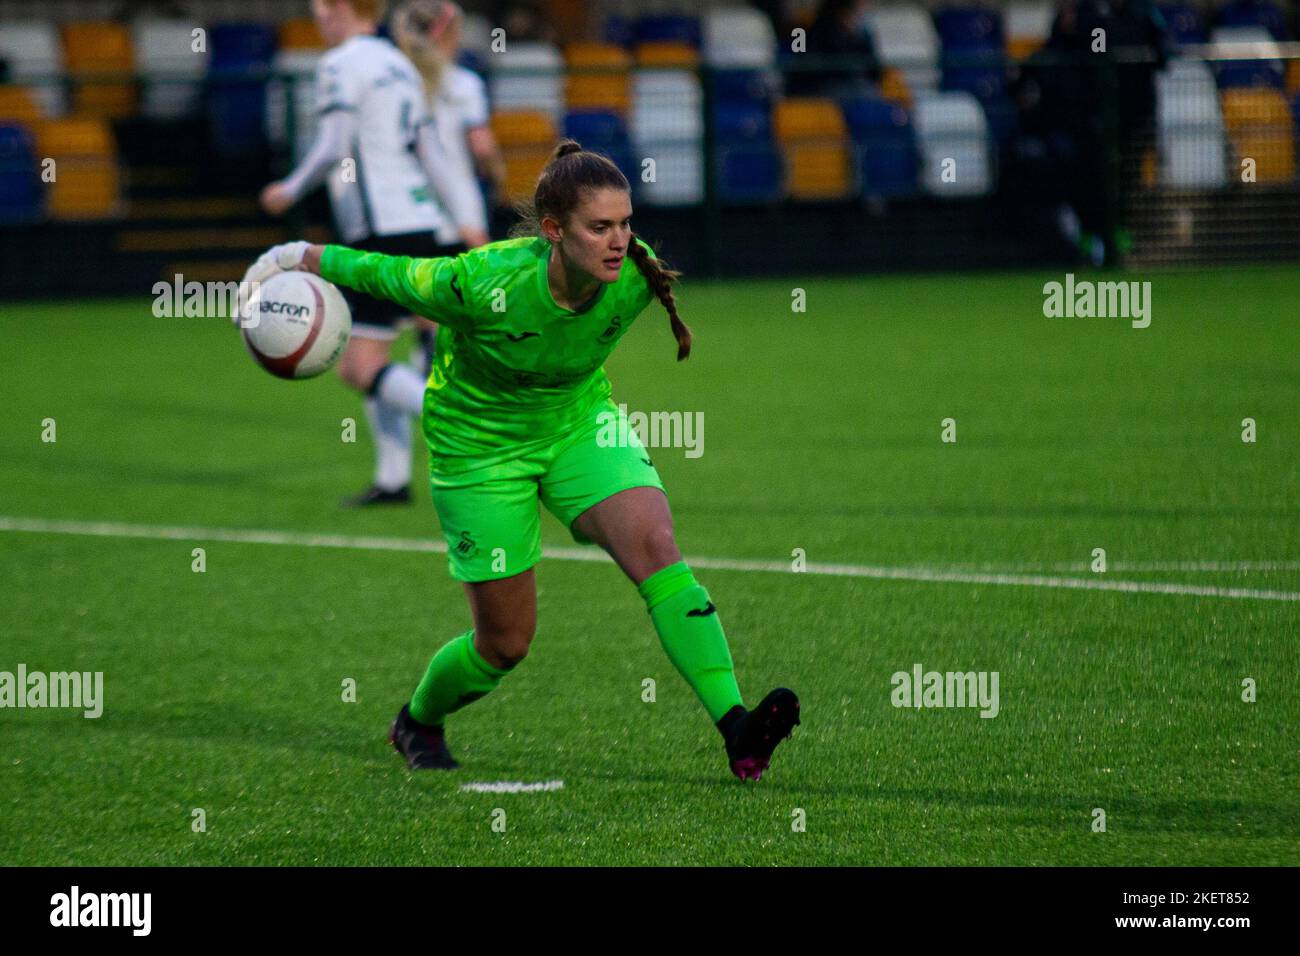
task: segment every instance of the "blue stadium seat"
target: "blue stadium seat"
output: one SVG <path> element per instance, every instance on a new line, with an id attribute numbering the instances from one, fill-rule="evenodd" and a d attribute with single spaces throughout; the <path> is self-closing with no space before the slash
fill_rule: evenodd
<path id="1" fill-rule="evenodd" d="M 609 43 L 627 48 L 631 47 L 635 41 L 635 32 L 632 20 L 626 16 L 615 14 L 607 18 L 604 25 L 603 36 L 604 41 Z"/>
<path id="2" fill-rule="evenodd" d="M 26 128 L 18 124 L 0 123 L 0 223 L 11 224 L 34 222 L 42 218 L 42 190 L 37 170 L 38 166 L 32 137 Z"/>
<path id="3" fill-rule="evenodd" d="M 1280 89 L 1284 88 L 1284 73 L 1281 62 L 1277 60 L 1255 60 L 1249 61 L 1236 60 L 1232 61 L 1221 61 L 1216 64 L 1216 80 L 1221 89 L 1248 87 L 1269 87 Z"/>
<path id="4" fill-rule="evenodd" d="M 716 134 L 720 142 L 729 143 L 760 141 L 772 142 L 771 110 L 763 104 L 751 102 L 721 102 L 715 105 L 714 113 Z"/>
<path id="5" fill-rule="evenodd" d="M 638 19 L 635 28 L 635 39 L 637 43 L 660 42 L 685 43 L 698 49 L 701 44 L 701 24 L 698 18 L 679 15 L 650 15 Z"/>
<path id="6" fill-rule="evenodd" d="M 973 8 L 950 8 L 939 11 L 935 16 L 936 29 L 945 52 L 958 51 L 1002 50 L 1004 46 L 1002 19 L 997 11 Z"/>
<path id="7" fill-rule="evenodd" d="M 1257 26 L 1268 30 L 1275 40 L 1284 41 L 1288 39 L 1288 35 L 1283 14 L 1277 6 L 1268 0 L 1233 0 L 1220 10 L 1217 19 L 1217 24 L 1223 26 Z"/>
<path id="8" fill-rule="evenodd" d="M 1167 24 L 1169 37 L 1179 45 L 1206 43 L 1208 39 L 1206 28 L 1199 12 L 1192 6 L 1185 4 L 1162 4 L 1157 7 Z"/>
<path id="9" fill-rule="evenodd" d="M 214 26 L 209 33 L 211 52 L 208 77 L 207 112 L 212 120 L 216 150 L 224 157 L 238 157 L 253 155 L 265 149 L 266 71 L 270 70 L 277 43 L 274 27 L 256 23 L 226 23 Z"/>
<path id="10" fill-rule="evenodd" d="M 859 98 L 843 102 L 842 108 L 849 131 L 854 143 L 857 167 L 864 195 L 892 198 L 908 196 L 916 193 L 919 156 L 910 117 L 906 109 L 894 102 L 880 99 Z"/>
<path id="11" fill-rule="evenodd" d="M 606 155 L 612 160 L 630 180 L 636 171 L 626 125 L 619 115 L 611 111 L 582 110 L 568 112 L 564 119 L 564 135 L 583 144 L 584 149 Z"/>
<path id="12" fill-rule="evenodd" d="M 935 17 L 936 27 L 941 41 L 943 73 L 941 86 L 942 90 L 970 92 L 983 102 L 998 100 L 1004 96 L 1006 85 L 1003 27 L 1000 15 L 995 11 L 978 8 L 949 8 L 938 12 Z"/>
<path id="13" fill-rule="evenodd" d="M 739 69 L 723 69 L 714 72 L 716 99 L 720 102 L 746 102 L 769 103 L 773 95 L 768 77 L 763 71 Z"/>
<path id="14" fill-rule="evenodd" d="M 720 199 L 724 204 L 739 205 L 771 203 L 781 199 L 783 192 L 783 166 L 779 150 L 773 142 L 755 142 L 720 146 L 718 152 L 718 190 Z"/>

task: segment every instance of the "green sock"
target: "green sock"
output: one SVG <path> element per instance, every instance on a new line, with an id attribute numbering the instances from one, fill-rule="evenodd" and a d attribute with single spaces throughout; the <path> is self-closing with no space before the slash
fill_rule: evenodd
<path id="1" fill-rule="evenodd" d="M 685 562 L 678 562 L 656 572 L 638 586 L 669 660 L 696 693 L 715 724 L 728 710 L 742 702 L 727 641 L 716 611 L 705 588 L 697 583 Z"/>
<path id="2" fill-rule="evenodd" d="M 423 678 L 411 698 L 409 711 L 413 719 L 420 723 L 431 726 L 442 726 L 447 715 L 484 696 L 496 687 L 508 670 L 491 666 L 474 648 L 472 630 L 451 640 L 434 655 Z"/>

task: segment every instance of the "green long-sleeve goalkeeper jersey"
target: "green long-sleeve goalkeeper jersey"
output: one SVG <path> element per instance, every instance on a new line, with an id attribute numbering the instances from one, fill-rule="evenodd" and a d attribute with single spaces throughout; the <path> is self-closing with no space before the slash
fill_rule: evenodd
<path id="1" fill-rule="evenodd" d="M 593 409 L 609 400 L 610 385 L 602 365 L 624 333 L 655 296 L 634 263 L 625 258 L 617 281 L 603 285 L 591 302 L 578 311 L 558 307 L 551 295 L 546 271 L 552 245 L 540 237 L 495 242 L 452 257 L 421 259 L 369 253 L 333 245 L 325 247 L 320 272 L 327 280 L 398 303 L 439 323 L 436 354 L 425 394 L 423 426 L 434 472 L 459 472 L 495 464 L 554 443 L 590 421 Z"/>

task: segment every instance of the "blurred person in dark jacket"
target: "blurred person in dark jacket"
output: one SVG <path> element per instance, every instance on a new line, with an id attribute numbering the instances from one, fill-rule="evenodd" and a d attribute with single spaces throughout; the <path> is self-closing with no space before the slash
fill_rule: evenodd
<path id="1" fill-rule="evenodd" d="M 787 74 L 786 90 L 789 95 L 843 98 L 874 95 L 882 73 L 872 36 L 865 22 L 866 0 L 823 0 L 807 33 L 805 54 L 809 59 L 809 69 L 796 69 Z M 829 63 L 824 67 L 818 66 L 817 60 L 824 57 Z M 792 61 L 798 67 L 801 55 L 796 54 Z"/>

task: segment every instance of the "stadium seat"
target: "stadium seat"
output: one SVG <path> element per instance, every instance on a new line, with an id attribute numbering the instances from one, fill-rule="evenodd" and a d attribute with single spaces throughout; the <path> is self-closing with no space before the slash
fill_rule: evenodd
<path id="1" fill-rule="evenodd" d="M 503 110 L 492 113 L 491 124 L 494 134 L 500 146 L 506 167 L 505 188 L 508 198 L 513 201 L 531 198 L 535 190 L 537 179 L 548 160 L 558 138 L 556 127 L 550 112 L 537 110 Z"/>
<path id="2" fill-rule="evenodd" d="M 1280 8 L 1268 0 L 1232 0 L 1218 11 L 1217 23 L 1224 27 L 1257 27 L 1266 30 L 1273 39 L 1280 42 L 1289 39 L 1284 16 Z"/>
<path id="3" fill-rule="evenodd" d="M 714 94 L 717 101 L 770 103 L 776 94 L 775 74 L 769 71 L 730 69 L 713 70 Z"/>
<path id="4" fill-rule="evenodd" d="M 1005 54 L 1001 19 L 994 11 L 978 8 L 963 8 L 942 9 L 936 16 L 936 26 L 942 44 L 943 60 L 942 88 L 946 90 L 965 91 L 973 94 L 984 104 L 1004 97 L 1006 82 Z"/>
<path id="5" fill-rule="evenodd" d="M 62 50 L 57 29 L 53 22 L 41 21 L 8 21 L 0 31 L 0 58 L 7 60 L 9 67 L 9 81 L 32 88 L 37 98 L 44 116 L 52 118 L 63 116 L 67 112 L 68 102 L 63 83 L 59 76 L 64 70 Z"/>
<path id="6" fill-rule="evenodd" d="M 719 200 L 726 205 L 746 205 L 775 203 L 785 196 L 784 169 L 780 152 L 772 142 L 755 142 L 719 146 L 717 187 Z"/>
<path id="7" fill-rule="evenodd" d="M 939 59 L 940 43 L 933 23 L 925 8 L 908 4 L 871 8 L 867 16 L 879 59 L 884 66 L 898 68 L 904 76 L 908 87 L 914 95 L 926 90 L 936 90 L 940 81 Z"/>
<path id="8" fill-rule="evenodd" d="M 1157 109 L 1156 114 L 1157 155 L 1160 181 L 1166 186 L 1194 189 L 1222 187 L 1226 181 L 1226 136 L 1219 97 L 1212 72 L 1204 62 L 1197 60 L 1172 59 L 1166 70 L 1156 76 Z"/>
<path id="9" fill-rule="evenodd" d="M 703 134 L 703 119 L 701 110 L 703 97 L 699 79 L 691 72 L 675 70 L 636 70 L 633 75 L 630 132 L 633 141 L 642 149 L 642 144 L 669 140 L 681 143 L 699 141 Z"/>
<path id="10" fill-rule="evenodd" d="M 637 45 L 634 52 L 636 64 L 642 67 L 671 67 L 693 69 L 699 65 L 699 54 L 695 48 L 687 44 L 667 42 L 648 42 Z"/>
<path id="11" fill-rule="evenodd" d="M 0 224 L 18 224 L 38 221 L 43 216 L 41 186 L 33 139 L 30 130 L 23 125 L 0 121 Z"/>
<path id="12" fill-rule="evenodd" d="M 214 144 L 219 155 L 229 159 L 240 159 L 255 155 L 265 148 L 266 80 L 272 66 L 277 37 L 273 28 L 259 23 L 221 23 L 209 29 L 209 61 L 206 111 L 213 123 Z"/>
<path id="13" fill-rule="evenodd" d="M 10 122 L 28 124 L 34 124 L 43 118 L 39 103 L 35 91 L 29 87 L 0 85 L 0 122 Z"/>
<path id="14" fill-rule="evenodd" d="M 632 79 L 632 101 L 629 129 L 635 159 L 639 163 L 647 157 L 655 160 L 655 178 L 653 182 L 641 182 L 639 175 L 633 182 L 638 200 L 651 205 L 671 206 L 696 204 L 704 197 L 703 116 L 702 110 L 703 94 L 699 79 L 692 71 L 665 69 L 636 69 Z"/>
<path id="15" fill-rule="evenodd" d="M 925 191 L 937 196 L 949 197 L 985 195 L 992 190 L 994 178 L 987 120 L 978 100 L 969 92 L 917 93 L 913 116 L 921 161 L 921 183 Z M 951 165 L 954 172 L 953 181 L 944 181 L 944 170 Z"/>
<path id="16" fill-rule="evenodd" d="M 1004 45 L 1002 19 L 996 11 L 978 7 L 952 7 L 938 11 L 935 16 L 935 26 L 944 51 L 967 50 L 990 50 L 1001 51 Z"/>
<path id="17" fill-rule="evenodd" d="M 915 137 L 908 111 L 898 104 L 889 100 L 860 98 L 844 102 L 843 109 L 846 123 L 854 144 L 855 164 L 863 195 L 889 198 L 908 196 L 916 192 L 918 158 Z"/>
<path id="18" fill-rule="evenodd" d="M 759 141 L 770 142 L 772 138 L 771 112 L 766 106 L 757 103 L 721 102 L 714 106 L 715 134 L 720 142 L 730 143 Z"/>
<path id="19" fill-rule="evenodd" d="M 629 105 L 628 76 L 633 61 L 625 50 L 612 44 L 596 43 L 574 43 L 565 48 L 565 57 L 568 68 L 566 99 L 569 110 L 605 110 L 625 114 Z"/>
<path id="20" fill-rule="evenodd" d="M 107 119 L 81 117 L 43 121 L 36 129 L 39 154 L 54 160 L 55 180 L 49 184 L 48 209 L 52 217 L 73 220 L 111 217 L 119 211 L 119 181 L 116 157 L 116 148 Z"/>
<path id="21" fill-rule="evenodd" d="M 701 44 L 701 23 L 699 19 L 689 16 L 671 14 L 642 16 L 635 24 L 632 30 L 636 44 L 659 43 L 683 44 L 698 50 Z"/>
<path id="22" fill-rule="evenodd" d="M 1284 85 L 1284 69 L 1277 45 L 1266 29 L 1254 26 L 1239 27 L 1217 27 L 1211 33 L 1212 54 L 1220 58 L 1216 71 L 1218 84 L 1221 89 L 1236 87 L 1275 87 L 1280 90 Z M 1252 57 L 1238 60 L 1221 59 L 1235 55 Z"/>
<path id="23" fill-rule="evenodd" d="M 702 35 L 704 60 L 714 68 L 769 69 L 775 66 L 777 41 L 773 25 L 764 13 L 756 9 L 745 7 L 720 7 L 707 10 L 704 17 Z"/>
<path id="24" fill-rule="evenodd" d="M 1161 5 L 1157 8 L 1166 22 L 1169 37 L 1178 45 L 1201 44 L 1207 42 L 1208 37 L 1202 17 L 1195 7 L 1185 3 Z"/>
<path id="25" fill-rule="evenodd" d="M 776 138 L 783 148 L 786 159 L 788 195 L 795 199 L 818 200 L 844 198 L 852 193 L 854 184 L 843 114 L 834 100 L 819 98 L 788 98 L 776 104 L 773 121 Z"/>
<path id="26" fill-rule="evenodd" d="M 630 142 L 625 123 L 620 115 L 611 111 L 584 110 L 570 112 L 565 116 L 564 135 L 581 143 L 585 149 L 603 154 L 611 158 L 624 174 L 631 180 L 635 172 Z"/>
<path id="27" fill-rule="evenodd" d="M 106 21 L 68 23 L 63 26 L 64 62 L 73 82 L 75 112 L 80 114 L 113 118 L 122 118 L 133 113 L 136 105 L 135 85 L 130 75 L 134 73 L 135 61 L 131 32 L 122 24 Z M 125 82 L 119 77 L 128 77 Z"/>
<path id="28" fill-rule="evenodd" d="M 310 18 L 294 18 L 281 23 L 278 33 L 278 47 L 280 51 L 293 50 L 312 50 L 323 51 L 327 49 L 327 45 L 314 20 Z"/>
<path id="29" fill-rule="evenodd" d="M 1256 181 L 1260 183 L 1292 182 L 1295 178 L 1295 141 L 1292 116 L 1286 100 L 1280 91 L 1269 89 L 1237 89 L 1223 90 L 1222 97 L 1224 123 L 1234 151 L 1234 168 L 1239 170 L 1242 159 L 1253 158 L 1256 164 Z"/>
<path id="30" fill-rule="evenodd" d="M 1039 0 L 1039 2 L 1015 2 L 1008 5 L 1005 18 L 1006 54 L 1014 60 L 1023 60 L 1041 48 L 1049 37 L 1055 12 L 1053 4 Z"/>
<path id="31" fill-rule="evenodd" d="M 880 84 L 881 97 L 909 108 L 912 103 L 912 93 L 903 72 L 896 67 L 887 67 L 883 69 Z"/>
<path id="32" fill-rule="evenodd" d="M 637 162 L 651 158 L 654 162 L 655 177 L 652 182 L 644 182 L 639 175 L 632 180 L 638 201 L 654 206 L 678 206 L 699 204 L 704 198 L 704 158 L 699 143 L 679 143 L 666 141 L 657 143 L 638 144 Z"/>
<path id="33" fill-rule="evenodd" d="M 200 50 L 194 50 L 193 23 L 178 20 L 140 19 L 132 24 L 137 66 L 144 83 L 140 110 L 143 116 L 161 120 L 176 119 L 194 114 L 199 110 L 202 88 L 202 78 L 207 69 L 208 57 L 206 45 Z"/>
<path id="34" fill-rule="evenodd" d="M 541 111 L 547 113 L 556 126 L 562 121 L 565 110 L 564 85 L 564 64 L 559 49 L 548 43 L 509 43 L 505 52 L 492 54 L 493 69 L 489 83 L 490 98 L 494 109 L 514 111 Z"/>

